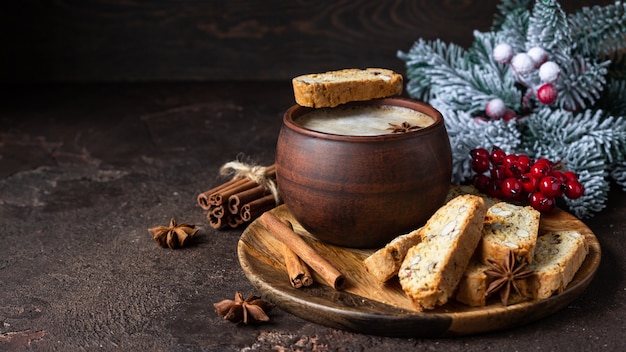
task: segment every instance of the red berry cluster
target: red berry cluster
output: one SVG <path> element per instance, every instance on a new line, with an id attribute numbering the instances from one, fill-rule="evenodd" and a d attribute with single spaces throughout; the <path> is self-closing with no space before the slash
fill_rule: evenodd
<path id="1" fill-rule="evenodd" d="M 498 147 L 494 146 L 491 151 L 483 148 L 474 149 L 470 151 L 472 169 L 476 174 L 473 181 L 475 188 L 493 197 L 522 201 L 526 200 L 534 208 L 543 212 L 551 211 L 555 206 L 556 198 L 563 196 L 573 199 L 581 197 L 584 193 L 584 189 L 575 172 L 558 170 L 559 163 L 554 163 L 545 158 L 541 158 L 534 161 L 524 154 L 508 154 Z"/>

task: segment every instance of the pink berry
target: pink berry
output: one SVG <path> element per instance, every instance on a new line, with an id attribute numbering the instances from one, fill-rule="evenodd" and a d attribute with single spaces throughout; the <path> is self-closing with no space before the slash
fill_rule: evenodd
<path id="1" fill-rule="evenodd" d="M 555 82 L 558 78 L 560 74 L 560 67 L 555 63 L 551 61 L 547 61 L 540 66 L 539 71 L 539 76 L 541 81 L 545 83 L 551 83 Z"/>
<path id="2" fill-rule="evenodd" d="M 496 98 L 491 100 L 487 103 L 485 108 L 485 112 L 487 116 L 493 119 L 500 119 L 504 117 L 507 111 L 506 105 L 503 100 L 499 98 Z"/>
<path id="3" fill-rule="evenodd" d="M 555 201 L 554 198 L 547 196 L 540 192 L 535 192 L 530 194 L 529 199 L 529 203 L 532 207 L 541 212 L 548 212 L 554 209 L 555 205 Z"/>
<path id="4" fill-rule="evenodd" d="M 556 89 L 552 84 L 547 83 L 540 86 L 537 91 L 537 97 L 540 102 L 547 105 L 555 102 L 557 98 L 558 94 L 557 90 Z"/>
<path id="5" fill-rule="evenodd" d="M 519 53 L 514 56 L 511 60 L 511 66 L 513 70 L 519 74 L 526 74 L 532 72 L 535 68 L 535 63 L 529 55 L 525 53 Z"/>
<path id="6" fill-rule="evenodd" d="M 514 50 L 513 49 L 510 45 L 505 43 L 501 43 L 496 46 L 493 50 L 493 56 L 495 60 L 496 61 L 500 63 L 509 63 L 514 54 Z"/>
<path id="7" fill-rule="evenodd" d="M 535 68 L 540 66 L 548 60 L 548 55 L 546 51 L 543 48 L 539 47 L 534 47 L 527 51 L 528 56 L 532 59 L 535 64 Z"/>
<path id="8" fill-rule="evenodd" d="M 584 188 L 580 182 L 575 180 L 570 180 L 565 183 L 565 188 L 564 192 L 565 196 L 566 196 L 571 199 L 576 199 L 581 197 L 584 193 Z"/>

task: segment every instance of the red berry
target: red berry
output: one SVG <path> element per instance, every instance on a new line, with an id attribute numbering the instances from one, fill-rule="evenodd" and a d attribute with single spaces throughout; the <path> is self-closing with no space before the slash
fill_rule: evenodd
<path id="1" fill-rule="evenodd" d="M 498 147 L 494 146 L 492 149 L 490 156 L 491 163 L 494 165 L 498 165 L 502 164 L 502 162 L 506 154 L 503 150 Z"/>
<path id="2" fill-rule="evenodd" d="M 535 164 L 545 164 L 551 167 L 552 166 L 552 162 L 549 159 L 545 158 L 540 158 L 535 161 Z"/>
<path id="3" fill-rule="evenodd" d="M 470 150 L 470 156 L 474 158 L 484 158 L 488 159 L 490 158 L 490 154 L 488 150 L 484 148 L 477 148 Z"/>
<path id="4" fill-rule="evenodd" d="M 492 179 L 489 184 L 487 190 L 487 194 L 493 197 L 498 198 L 504 198 L 501 185 L 502 185 L 502 180 L 500 179 Z"/>
<path id="5" fill-rule="evenodd" d="M 486 193 L 490 183 L 491 179 L 487 176 L 483 174 L 479 174 L 474 177 L 473 183 L 476 188 L 480 191 Z"/>
<path id="6" fill-rule="evenodd" d="M 490 166 L 490 162 L 488 158 L 477 157 L 473 157 L 471 162 L 471 166 L 472 170 L 476 172 L 481 174 L 489 170 Z"/>
<path id="7" fill-rule="evenodd" d="M 517 157 L 517 164 L 519 168 L 521 173 L 525 173 L 529 172 L 531 164 L 531 158 L 524 154 L 519 154 Z"/>
<path id="8" fill-rule="evenodd" d="M 500 164 L 500 165 L 493 166 L 490 171 L 491 178 L 494 179 L 502 180 L 506 178 L 506 170 L 504 166 L 505 165 Z"/>
<path id="9" fill-rule="evenodd" d="M 561 189 L 562 184 L 556 177 L 552 176 L 546 176 L 540 180 L 539 184 L 539 188 L 540 192 L 549 197 L 560 197 L 563 193 L 562 187 Z"/>
<path id="10" fill-rule="evenodd" d="M 516 113 L 512 110 L 508 109 L 510 110 L 507 110 L 503 117 L 503 120 L 508 122 L 516 118 Z"/>
<path id="11" fill-rule="evenodd" d="M 547 83 L 540 86 L 537 91 L 537 97 L 540 102 L 544 104 L 551 104 L 555 102 L 557 98 L 558 94 L 557 90 L 556 89 L 552 84 Z"/>
<path id="12" fill-rule="evenodd" d="M 529 203 L 532 207 L 541 212 L 548 212 L 555 208 L 555 202 L 554 198 L 547 196 L 540 192 L 535 192 L 530 194 L 529 199 Z"/>
<path id="13" fill-rule="evenodd" d="M 519 197 L 522 193 L 523 189 L 521 184 L 519 180 L 513 177 L 509 177 L 504 180 L 501 185 L 501 189 L 504 196 L 510 198 L 514 199 Z"/>
<path id="14" fill-rule="evenodd" d="M 520 178 L 520 182 L 525 193 L 531 193 L 537 191 L 538 189 L 539 180 L 531 175 L 530 173 L 523 173 Z"/>
<path id="15" fill-rule="evenodd" d="M 536 163 L 531 166 L 530 171 L 531 175 L 536 178 L 540 179 L 546 176 L 550 173 L 551 169 L 551 166 L 543 162 L 541 162 L 537 161 Z"/>
<path id="16" fill-rule="evenodd" d="M 567 182 L 567 178 L 562 171 L 554 170 L 549 174 L 552 176 L 556 177 L 558 181 L 562 184 L 566 184 L 564 183 Z"/>
<path id="17" fill-rule="evenodd" d="M 565 171 L 563 174 L 569 182 L 570 181 L 578 181 L 578 175 L 575 173 L 571 171 Z"/>
<path id="18" fill-rule="evenodd" d="M 565 183 L 565 188 L 564 193 L 568 198 L 572 199 L 576 199 L 581 197 L 584 193 L 584 188 L 580 182 L 576 180 L 570 180 Z"/>

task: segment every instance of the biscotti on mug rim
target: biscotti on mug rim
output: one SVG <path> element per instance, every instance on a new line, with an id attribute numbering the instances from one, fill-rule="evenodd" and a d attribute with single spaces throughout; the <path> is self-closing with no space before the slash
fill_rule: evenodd
<path id="1" fill-rule="evenodd" d="M 391 70 L 379 68 L 372 68 L 360 69 L 353 68 L 342 70 L 308 74 L 298 76 L 292 79 L 294 95 L 297 105 L 313 108 L 335 107 L 342 104 L 355 101 L 365 101 L 399 95 L 403 92 L 403 79 L 401 75 Z"/>

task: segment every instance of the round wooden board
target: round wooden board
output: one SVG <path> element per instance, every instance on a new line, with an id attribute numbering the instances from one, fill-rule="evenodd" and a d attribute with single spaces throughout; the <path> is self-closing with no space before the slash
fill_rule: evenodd
<path id="1" fill-rule="evenodd" d="M 344 274 L 346 278 L 344 289 L 338 292 L 313 273 L 315 282 L 312 286 L 297 289 L 290 286 L 281 252 L 281 243 L 257 221 L 253 221 L 242 234 L 238 244 L 238 255 L 241 266 L 250 282 L 258 289 L 264 298 L 276 304 L 282 309 L 307 320 L 331 327 L 360 333 L 400 337 L 434 337 L 468 335 L 511 328 L 538 320 L 565 307 L 579 296 L 591 282 L 598 268 L 601 258 L 601 250 L 598 240 L 586 225 L 569 213 L 558 209 L 550 214 L 541 216 L 540 232 L 559 230 L 575 230 L 584 235 L 589 247 L 589 253 L 572 281 L 563 292 L 541 301 L 525 302 L 503 306 L 499 302 L 491 301 L 484 307 L 470 307 L 452 300 L 443 306 L 424 312 L 415 312 L 396 279 L 385 283 L 379 283 L 365 271 L 361 261 L 375 251 L 338 247 L 317 241 L 297 223 L 283 204 L 271 211 L 276 217 L 291 221 L 296 232 L 303 236 L 305 240 Z"/>

